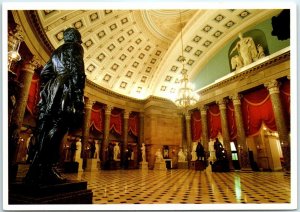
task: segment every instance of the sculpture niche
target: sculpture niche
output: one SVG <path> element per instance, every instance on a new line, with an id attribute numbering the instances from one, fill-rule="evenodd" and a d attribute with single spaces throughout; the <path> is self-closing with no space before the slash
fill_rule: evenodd
<path id="1" fill-rule="evenodd" d="M 65 181 L 55 168 L 55 166 L 59 159 L 59 149 L 64 136 L 70 128 L 77 128 L 81 122 L 84 110 L 84 95 L 83 91 L 85 86 L 85 80 L 86 76 L 84 70 L 83 51 L 81 37 L 79 31 L 73 28 L 69 28 L 64 31 L 64 44 L 57 48 L 52 54 L 50 59 L 44 67 L 40 75 L 41 83 L 40 96 L 40 100 L 38 104 L 39 114 L 38 113 L 36 140 L 38 146 L 28 172 L 25 178 L 25 183 L 46 184 L 50 184 L 61 183 Z"/>
<path id="2" fill-rule="evenodd" d="M 256 61 L 261 58 L 265 56 L 264 49 L 259 43 L 256 47 L 256 45 L 251 37 L 243 37 L 242 33 L 239 33 L 239 40 L 229 54 L 232 55 L 231 60 L 231 64 L 232 70 L 237 70 Z M 232 54 L 236 51 L 237 51 L 237 55 Z"/>

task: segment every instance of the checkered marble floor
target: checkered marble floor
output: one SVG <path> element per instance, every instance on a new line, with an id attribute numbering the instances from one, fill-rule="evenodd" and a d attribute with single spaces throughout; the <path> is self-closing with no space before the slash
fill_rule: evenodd
<path id="1" fill-rule="evenodd" d="M 102 170 L 94 172 L 83 172 L 76 174 L 64 174 L 68 179 L 88 181 L 88 189 L 93 190 L 93 204 L 205 204 L 238 203 L 242 204 L 251 203 L 290 203 L 291 199 L 290 184 L 290 177 L 281 172 L 259 172 L 245 173 L 241 172 L 213 173 L 209 170 L 201 171 L 178 169 L 164 171 L 154 170 L 112 170 L 110 171 Z"/>

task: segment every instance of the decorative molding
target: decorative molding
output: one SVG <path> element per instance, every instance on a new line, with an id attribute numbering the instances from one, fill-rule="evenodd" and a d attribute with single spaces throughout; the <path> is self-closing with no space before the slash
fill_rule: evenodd
<path id="1" fill-rule="evenodd" d="M 223 80 L 208 86 L 203 89 L 199 90 L 197 92 L 200 96 L 208 93 L 212 90 L 216 88 L 220 88 L 221 86 L 225 86 L 230 84 L 234 82 L 234 81 L 238 81 L 244 78 L 246 78 L 250 76 L 251 75 L 257 74 L 258 72 L 262 71 L 267 68 L 283 62 L 289 59 L 290 59 L 290 50 L 283 52 L 283 53 L 272 58 L 268 60 L 262 62 L 250 68 L 227 78 Z"/>
<path id="2" fill-rule="evenodd" d="M 35 32 L 36 37 L 39 37 L 42 42 L 48 51 L 48 54 L 51 55 L 51 51 L 52 52 L 55 50 L 53 46 L 47 36 L 42 26 L 40 21 L 36 10 L 29 10 L 25 12 L 25 13 L 29 20 L 29 24 L 30 24 L 32 28 Z"/>

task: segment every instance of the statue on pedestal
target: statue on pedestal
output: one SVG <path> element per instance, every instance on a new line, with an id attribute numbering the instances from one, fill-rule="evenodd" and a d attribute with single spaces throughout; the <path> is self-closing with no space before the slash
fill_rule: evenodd
<path id="1" fill-rule="evenodd" d="M 146 162 L 146 148 L 144 143 L 142 143 L 141 151 L 142 153 L 142 162 Z"/>
<path id="2" fill-rule="evenodd" d="M 155 154 L 155 162 L 158 163 L 164 162 L 163 156 L 161 150 L 162 149 L 158 149 Z"/>
<path id="3" fill-rule="evenodd" d="M 78 30 L 74 28 L 69 28 L 64 31 L 64 44 L 57 48 L 52 54 L 50 59 L 44 67 L 40 75 L 41 82 L 40 99 L 38 106 L 39 111 L 37 125 L 37 133 L 36 137 L 38 147 L 28 172 L 25 178 L 25 182 L 30 183 L 36 183 L 49 184 L 60 183 L 65 181 L 55 168 L 60 156 L 59 151 L 62 139 L 71 127 L 74 129 L 80 127 L 79 125 L 82 121 L 84 109 L 84 100 L 85 74 L 83 56 L 84 51 L 82 45 L 81 36 Z"/>
<path id="4" fill-rule="evenodd" d="M 180 150 L 178 153 L 178 162 L 185 162 L 186 160 L 186 156 L 183 151 L 181 147 Z"/>
<path id="5" fill-rule="evenodd" d="M 197 142 L 193 142 L 193 145 L 191 154 L 192 158 L 191 161 L 196 161 L 197 159 L 197 155 L 196 151 L 197 147 Z"/>
<path id="6" fill-rule="evenodd" d="M 119 156 L 120 152 L 120 150 L 119 143 L 116 143 L 115 147 L 114 145 L 114 149 L 113 152 L 114 150 L 113 160 L 115 161 L 119 161 L 120 160 L 118 156 Z"/>

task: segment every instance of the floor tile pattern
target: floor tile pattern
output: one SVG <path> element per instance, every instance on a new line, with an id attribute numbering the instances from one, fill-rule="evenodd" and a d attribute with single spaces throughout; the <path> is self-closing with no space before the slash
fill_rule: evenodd
<path id="1" fill-rule="evenodd" d="M 164 171 L 154 170 L 114 170 L 108 171 L 102 170 L 94 172 L 83 172 L 76 174 L 63 174 L 69 179 L 88 181 L 88 188 L 93 190 L 93 204 L 189 204 L 238 203 L 242 204 L 251 203 L 290 203 L 290 177 L 281 172 L 259 172 L 245 173 L 241 172 L 213 173 L 208 170 L 201 171 L 178 169 Z"/>

